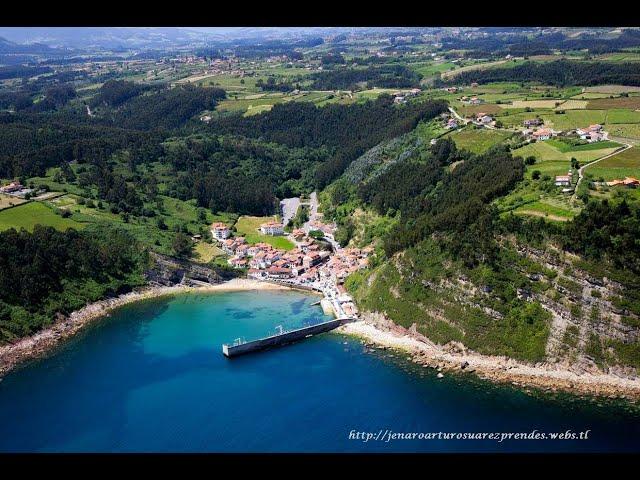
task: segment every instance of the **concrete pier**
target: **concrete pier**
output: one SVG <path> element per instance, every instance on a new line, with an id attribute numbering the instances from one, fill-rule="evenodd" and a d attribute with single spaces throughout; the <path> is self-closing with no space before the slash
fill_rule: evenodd
<path id="1" fill-rule="evenodd" d="M 284 345 L 308 338 L 317 334 L 327 332 L 353 320 L 352 318 L 339 318 L 333 320 L 279 334 L 248 342 L 231 345 L 223 344 L 222 349 L 223 354 L 229 358 L 270 348 Z"/>

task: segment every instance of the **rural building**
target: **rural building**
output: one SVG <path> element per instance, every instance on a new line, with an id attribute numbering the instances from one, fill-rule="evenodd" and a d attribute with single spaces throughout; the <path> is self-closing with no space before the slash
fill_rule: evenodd
<path id="1" fill-rule="evenodd" d="M 556 176 L 555 179 L 555 185 L 558 186 L 570 186 L 571 184 L 571 176 L 569 175 L 563 175 L 561 176 Z"/>
<path id="2" fill-rule="evenodd" d="M 229 237 L 231 233 L 230 229 L 226 224 L 222 223 L 213 223 L 211 226 L 211 231 L 213 238 L 219 241 L 225 240 Z"/>
<path id="3" fill-rule="evenodd" d="M 262 234 L 269 235 L 284 235 L 284 228 L 282 223 L 274 222 L 268 222 L 260 226 L 260 230 Z"/>
<path id="4" fill-rule="evenodd" d="M 543 141 L 545 140 L 549 140 L 553 135 L 553 131 L 547 128 L 541 128 L 534 132 L 533 131 L 532 137 L 537 140 Z"/>
<path id="5" fill-rule="evenodd" d="M 602 125 L 595 124 L 588 127 L 576 129 L 576 133 L 582 140 L 586 140 L 590 143 L 606 140 L 608 136 L 608 133 L 604 131 Z"/>
<path id="6" fill-rule="evenodd" d="M 609 186 L 625 186 L 631 188 L 635 188 L 639 186 L 640 185 L 640 181 L 636 178 L 632 177 L 627 177 L 623 179 L 617 179 L 605 183 Z"/>
<path id="7" fill-rule="evenodd" d="M 453 129 L 457 128 L 458 126 L 457 120 L 452 118 L 450 119 L 449 119 L 447 123 L 446 128 Z"/>
<path id="8" fill-rule="evenodd" d="M 228 264 L 234 268 L 243 268 L 247 266 L 248 262 L 246 259 L 234 257 L 234 258 L 229 259 Z"/>
<path id="9" fill-rule="evenodd" d="M 15 181 L 3 187 L 0 187 L 0 192 L 3 193 L 12 193 L 20 191 L 25 188 L 24 186 L 19 183 L 21 182 Z"/>
<path id="10" fill-rule="evenodd" d="M 270 267 L 266 270 L 268 277 L 279 279 L 290 278 L 292 275 L 291 269 L 278 267 L 272 266 L 274 267 Z"/>
<path id="11" fill-rule="evenodd" d="M 539 126 L 543 124 L 543 121 L 539 118 L 536 118 L 532 119 L 524 120 L 523 125 L 528 128 L 534 127 L 535 126 Z"/>

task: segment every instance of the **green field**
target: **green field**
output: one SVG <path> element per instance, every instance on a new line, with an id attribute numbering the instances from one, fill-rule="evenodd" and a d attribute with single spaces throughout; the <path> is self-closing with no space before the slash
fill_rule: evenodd
<path id="1" fill-rule="evenodd" d="M 617 124 L 607 125 L 607 129 L 611 136 L 616 136 L 625 138 L 636 139 L 640 139 L 640 124 L 637 123 L 633 124 Z"/>
<path id="2" fill-rule="evenodd" d="M 514 127 L 525 128 L 523 124 L 524 120 L 529 120 L 535 117 L 537 113 L 525 112 L 520 112 L 514 113 L 514 110 L 510 109 L 511 110 L 505 110 L 496 117 L 497 120 L 500 120 L 505 127 Z"/>
<path id="3" fill-rule="evenodd" d="M 115 224 L 131 233 L 136 239 L 160 253 L 167 254 L 172 254 L 171 245 L 177 229 L 186 228 L 190 234 L 199 233 L 206 237 L 208 233 L 208 227 L 211 223 L 220 221 L 231 224 L 235 220 L 236 216 L 223 214 L 214 215 L 206 209 L 197 208 L 194 201 L 183 201 L 174 198 L 162 196 L 157 197 L 162 201 L 162 212 L 151 218 L 131 216 L 125 221 L 121 214 L 112 213 L 105 203 L 104 208 L 90 207 L 77 203 L 80 197 L 72 194 L 68 194 L 44 202 L 52 207 L 66 208 L 73 213 L 70 219 L 83 224 Z M 160 218 L 164 221 L 167 229 L 159 229 L 158 222 Z M 198 219 L 198 213 L 201 209 L 205 212 L 205 220 Z"/>
<path id="4" fill-rule="evenodd" d="M 450 62 L 434 63 L 429 63 L 424 64 L 422 63 L 410 65 L 414 70 L 419 73 L 425 77 L 431 77 L 439 73 L 449 71 L 457 68 L 456 64 Z"/>
<path id="5" fill-rule="evenodd" d="M 261 224 L 271 221 L 274 221 L 275 217 L 265 217 L 241 216 L 235 225 L 237 236 L 244 236 L 248 244 L 267 243 L 278 249 L 291 250 L 295 247 L 293 243 L 283 236 L 273 236 L 261 234 L 258 229 Z"/>
<path id="6" fill-rule="evenodd" d="M 606 181 L 617 179 L 621 179 L 628 176 L 640 178 L 640 147 L 633 147 L 625 151 L 603 160 L 589 167 L 584 170 L 585 174 L 590 174 L 596 179 L 602 178 Z"/>
<path id="7" fill-rule="evenodd" d="M 613 109 L 609 111 L 606 120 L 607 125 L 612 124 L 629 124 L 640 123 L 640 112 L 632 110 L 626 109 Z"/>
<path id="8" fill-rule="evenodd" d="M 634 110 L 640 108 L 640 97 L 634 96 L 627 97 L 603 98 L 590 100 L 587 106 L 588 109 L 600 110 L 601 109 L 605 110 L 618 109 L 630 109 Z"/>
<path id="9" fill-rule="evenodd" d="M 561 206 L 551 204 L 549 201 L 541 200 L 524 205 L 514 210 L 514 213 L 522 215 L 540 216 L 555 221 L 566 221 L 572 218 L 577 212 Z"/>
<path id="10" fill-rule="evenodd" d="M 446 135 L 454 140 L 458 148 L 468 150 L 477 153 L 483 153 L 495 145 L 499 144 L 512 135 L 512 132 L 508 132 L 483 128 L 465 128 Z"/>
<path id="11" fill-rule="evenodd" d="M 544 120 L 546 124 L 557 130 L 568 130 L 588 126 L 594 124 L 605 124 L 607 110 L 567 110 L 564 114 L 546 113 L 540 115 Z"/>
<path id="12" fill-rule="evenodd" d="M 621 147 L 622 145 L 616 142 L 610 141 L 603 141 L 578 145 L 572 145 L 557 139 L 551 139 L 544 142 L 546 144 L 552 146 L 563 153 L 570 152 L 578 152 L 609 149 Z"/>
<path id="13" fill-rule="evenodd" d="M 209 263 L 216 257 L 224 255 L 224 252 L 218 247 L 212 244 L 208 243 L 204 241 L 200 241 L 195 244 L 194 249 L 193 259 L 200 263 Z"/>
<path id="14" fill-rule="evenodd" d="M 31 202 L 18 206 L 0 211 L 0 230 L 6 230 L 13 227 L 18 230 L 23 228 L 29 231 L 33 231 L 34 226 L 38 224 L 53 227 L 59 230 L 65 230 L 71 228 L 81 229 L 84 225 L 70 218 L 65 218 L 55 213 L 53 209 L 40 202 Z"/>
<path id="15" fill-rule="evenodd" d="M 525 158 L 529 156 L 535 156 L 537 160 L 535 167 L 539 169 L 541 163 L 552 161 L 561 161 L 570 162 L 572 157 L 577 159 L 580 163 L 587 163 L 614 152 L 619 145 L 614 142 L 600 142 L 602 145 L 596 143 L 574 147 L 564 151 L 566 145 L 562 142 L 553 140 L 531 143 L 513 151 L 513 154 L 521 156 Z M 561 145 L 562 151 L 555 145 Z M 606 148 L 599 148 L 602 146 Z"/>

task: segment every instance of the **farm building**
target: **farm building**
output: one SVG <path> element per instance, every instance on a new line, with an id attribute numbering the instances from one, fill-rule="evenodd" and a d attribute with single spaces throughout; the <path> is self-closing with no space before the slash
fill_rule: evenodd
<path id="1" fill-rule="evenodd" d="M 563 175 L 559 176 L 555 176 L 555 185 L 558 186 L 570 186 L 571 184 L 571 175 Z"/>
<path id="2" fill-rule="evenodd" d="M 633 177 L 627 177 L 623 179 L 618 179 L 611 181 L 605 183 L 609 186 L 625 186 L 631 188 L 635 188 L 639 186 L 640 184 L 640 180 L 637 179 Z"/>
<path id="3" fill-rule="evenodd" d="M 553 136 L 553 131 L 547 128 L 541 128 L 532 133 L 532 137 L 537 140 L 541 141 L 548 140 Z"/>

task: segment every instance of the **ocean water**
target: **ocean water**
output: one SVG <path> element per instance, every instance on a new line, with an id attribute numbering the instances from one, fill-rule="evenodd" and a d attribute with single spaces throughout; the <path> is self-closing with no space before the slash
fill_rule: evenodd
<path id="1" fill-rule="evenodd" d="M 405 355 L 386 351 L 371 352 L 360 341 L 332 332 L 286 347 L 228 360 L 221 354 L 221 344 L 242 336 L 248 340 L 271 334 L 277 324 L 289 328 L 328 319 L 318 306 L 311 305 L 318 297 L 298 292 L 240 292 L 207 294 L 188 294 L 126 306 L 74 338 L 49 356 L 18 369 L 0 381 L 0 452 L 439 452 L 640 451 L 640 414 L 622 403 L 578 399 L 567 395 L 527 394 L 514 388 L 494 385 L 467 375 L 449 375 L 437 380 L 435 371 L 406 362 Z M 491 432 L 500 433 L 553 433 L 590 431 L 587 440 L 478 440 L 424 438 L 364 441 L 356 432 L 382 433 L 387 432 L 439 433 Z"/>

